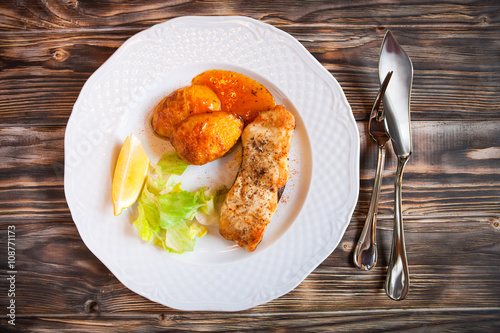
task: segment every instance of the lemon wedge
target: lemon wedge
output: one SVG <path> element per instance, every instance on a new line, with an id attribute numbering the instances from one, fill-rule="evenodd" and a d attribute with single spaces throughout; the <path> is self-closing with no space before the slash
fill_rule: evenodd
<path id="1" fill-rule="evenodd" d="M 138 198 L 143 186 L 149 167 L 149 159 L 139 139 L 132 133 L 124 142 L 117 161 L 112 182 L 112 200 L 114 208 L 114 215 L 118 215 L 125 209 L 131 206 Z"/>

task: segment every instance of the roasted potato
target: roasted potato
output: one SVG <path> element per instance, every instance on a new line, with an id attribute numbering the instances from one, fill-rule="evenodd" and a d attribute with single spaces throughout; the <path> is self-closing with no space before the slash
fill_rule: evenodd
<path id="1" fill-rule="evenodd" d="M 179 156 L 186 162 L 193 165 L 202 165 L 215 160 L 221 157 L 232 148 L 239 138 L 243 130 L 244 124 L 243 120 L 237 115 L 226 112 L 220 111 L 193 115 L 188 117 L 177 126 L 170 139 Z"/>
<path id="2" fill-rule="evenodd" d="M 190 115 L 220 110 L 220 102 L 215 92 L 208 87 L 203 85 L 191 85 L 177 90 L 172 93 L 160 101 L 154 109 L 151 124 L 153 129 L 158 135 L 169 138 L 174 130 L 176 125 L 182 121 Z"/>
<path id="3" fill-rule="evenodd" d="M 238 114 L 244 119 L 245 126 L 252 122 L 260 113 L 272 109 L 275 105 L 275 101 L 273 95 L 260 83 L 246 76 L 233 71 L 217 70 L 209 70 L 198 75 L 192 80 L 192 84 L 205 85 L 209 87 L 216 92 L 221 104 L 221 110 Z"/>

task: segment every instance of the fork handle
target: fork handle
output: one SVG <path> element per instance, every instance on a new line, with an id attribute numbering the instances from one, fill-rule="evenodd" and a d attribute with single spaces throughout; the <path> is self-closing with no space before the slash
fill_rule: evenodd
<path id="1" fill-rule="evenodd" d="M 395 182 L 395 198 L 394 225 L 391 255 L 385 283 L 385 291 L 390 298 L 396 300 L 401 300 L 405 298 L 409 290 L 410 281 L 409 278 L 409 271 L 404 236 L 402 213 L 402 176 L 404 168 L 408 160 L 409 156 L 405 156 L 403 157 L 398 157 L 398 164 Z"/>
<path id="2" fill-rule="evenodd" d="M 383 172 L 385 160 L 385 146 L 378 146 L 378 157 L 377 168 L 373 188 L 366 220 L 354 253 L 354 262 L 357 267 L 364 270 L 369 270 L 374 267 L 377 261 L 376 227 L 376 218 L 378 206 L 379 196 L 383 176 Z"/>

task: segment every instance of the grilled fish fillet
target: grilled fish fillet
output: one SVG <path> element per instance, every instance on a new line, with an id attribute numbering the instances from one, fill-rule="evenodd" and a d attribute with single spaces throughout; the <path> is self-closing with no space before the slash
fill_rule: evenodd
<path id="1" fill-rule="evenodd" d="M 278 206 L 278 190 L 285 185 L 289 177 L 288 156 L 295 126 L 295 120 L 292 114 L 281 105 L 277 105 L 274 109 L 262 113 L 251 123 L 245 128 L 242 134 L 243 154 L 242 161 L 237 177 L 222 206 L 220 219 L 219 232 L 225 238 L 233 241 L 250 252 L 254 251 L 261 240 L 266 227 L 270 222 Z"/>

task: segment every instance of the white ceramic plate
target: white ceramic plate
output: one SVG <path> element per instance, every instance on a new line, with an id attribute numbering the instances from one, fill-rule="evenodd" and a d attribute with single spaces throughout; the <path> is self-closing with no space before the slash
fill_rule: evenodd
<path id="1" fill-rule="evenodd" d="M 292 290 L 336 248 L 349 222 L 357 200 L 359 185 L 359 135 L 350 107 L 338 83 L 296 39 L 272 26 L 244 17 L 182 17 L 156 25 L 130 38 L 86 82 L 74 107 L 66 129 L 65 142 L 65 193 L 74 221 L 85 244 L 125 286 L 137 293 L 166 306 L 184 310 L 211 310 L 234 311 L 247 309 L 274 299 Z M 173 149 L 168 142 L 154 136 L 149 125 L 152 109 L 156 102 L 177 88 L 188 85 L 194 76 L 208 69 L 224 69 L 237 71 L 261 82 L 272 92 L 279 104 L 283 104 L 295 115 L 297 122 L 290 155 L 290 178 L 275 216 L 256 251 L 249 253 L 219 236 L 217 228 L 210 228 L 208 235 L 199 240 L 194 252 L 180 255 L 167 253 L 141 241 L 132 223 L 136 212 L 133 206 L 116 218 L 113 214 L 110 190 L 112 174 L 119 150 L 125 138 L 132 132 L 139 137 L 152 161 L 157 162 L 163 152 Z M 231 185 L 237 170 L 240 156 L 236 148 L 232 154 L 202 167 L 190 166 L 180 180 L 186 190 L 191 190 L 204 186 Z"/>

